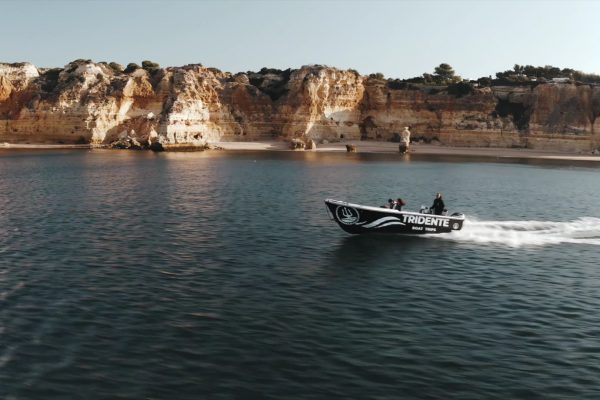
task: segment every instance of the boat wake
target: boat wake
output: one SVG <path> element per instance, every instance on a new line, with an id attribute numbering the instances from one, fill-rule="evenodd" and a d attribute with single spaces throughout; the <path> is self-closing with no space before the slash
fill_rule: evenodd
<path id="1" fill-rule="evenodd" d="M 444 239 L 455 241 L 494 244 L 499 244 L 512 247 L 531 246 L 542 246 L 563 243 L 585 244 L 592 245 L 600 245 L 600 218 L 586 217 L 571 221 L 563 222 L 541 221 L 490 221 L 471 219 L 466 221 L 462 230 L 453 232 L 447 235 L 443 235 Z"/>

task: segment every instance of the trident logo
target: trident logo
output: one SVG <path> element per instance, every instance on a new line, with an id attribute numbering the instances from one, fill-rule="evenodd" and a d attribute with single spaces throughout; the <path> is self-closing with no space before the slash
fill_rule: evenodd
<path id="1" fill-rule="evenodd" d="M 336 214 L 339 221 L 346 225 L 351 225 L 356 223 L 359 219 L 359 214 L 357 210 L 351 207 L 343 206 L 338 206 L 336 210 Z"/>

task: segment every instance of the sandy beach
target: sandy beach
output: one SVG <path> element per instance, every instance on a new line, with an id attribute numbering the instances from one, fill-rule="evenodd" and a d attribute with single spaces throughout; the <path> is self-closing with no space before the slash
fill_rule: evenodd
<path id="1" fill-rule="evenodd" d="M 437 155 L 450 156 L 471 156 L 501 158 L 522 158 L 556 160 L 591 161 L 600 162 L 600 155 L 594 155 L 590 153 L 583 153 L 579 154 L 552 152 L 528 149 L 502 148 L 458 147 L 415 143 L 410 146 L 409 154 Z M 359 153 L 383 153 L 387 154 L 398 153 L 398 143 L 374 141 L 344 141 L 317 145 L 316 152 L 346 152 L 346 145 L 354 145 Z M 277 141 L 215 142 L 208 143 L 216 151 L 224 150 L 231 151 L 305 151 L 303 150 L 290 150 L 288 142 L 281 140 Z M 0 143 L 0 149 L 84 149 L 107 148 L 103 146 L 85 144 L 18 144 Z"/>
<path id="2" fill-rule="evenodd" d="M 529 158 L 536 159 L 590 161 L 600 162 L 600 156 L 591 154 L 581 154 L 550 152 L 528 149 L 489 148 L 467 147 L 456 147 L 426 144 L 411 144 L 409 154 L 473 156 L 503 158 Z M 398 153 L 398 143 L 373 141 L 344 141 L 317 145 L 316 152 L 346 152 L 346 145 L 355 145 L 358 153 Z M 269 142 L 219 142 L 211 144 L 224 150 L 231 150 L 242 151 L 247 150 L 256 151 L 260 150 L 271 151 L 298 151 L 289 149 L 288 143 L 283 141 L 273 141 Z"/>

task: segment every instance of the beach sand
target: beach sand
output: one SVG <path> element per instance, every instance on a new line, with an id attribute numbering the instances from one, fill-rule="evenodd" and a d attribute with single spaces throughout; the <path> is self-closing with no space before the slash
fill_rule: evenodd
<path id="1" fill-rule="evenodd" d="M 455 156 L 473 156 L 499 158 L 522 158 L 556 160 L 567 160 L 600 162 L 600 156 L 589 153 L 583 153 L 579 154 L 552 152 L 528 149 L 502 148 L 458 147 L 439 145 L 412 143 L 408 153 L 413 154 Z M 358 153 L 398 153 L 398 143 L 375 141 L 343 141 L 317 145 L 316 152 L 346 152 L 346 145 L 355 145 Z M 290 150 L 288 142 L 280 140 L 278 141 L 214 142 L 210 143 L 213 148 L 231 151 L 305 151 L 303 150 Z M 83 144 L 16 144 L 0 143 L 0 149 L 82 149 L 105 148 L 102 146 Z"/>
<path id="2" fill-rule="evenodd" d="M 524 158 L 558 160 L 600 161 L 600 156 L 590 154 L 581 154 L 550 152 L 529 149 L 499 148 L 458 147 L 425 144 L 411 144 L 409 154 L 473 156 L 503 158 Z M 374 141 L 345 141 L 340 142 L 317 145 L 316 152 L 346 152 L 346 145 L 355 145 L 358 153 L 398 153 L 398 143 Z M 262 150 L 295 151 L 289 149 L 288 143 L 283 141 L 273 141 L 271 142 L 219 142 L 211 144 L 225 150 Z"/>

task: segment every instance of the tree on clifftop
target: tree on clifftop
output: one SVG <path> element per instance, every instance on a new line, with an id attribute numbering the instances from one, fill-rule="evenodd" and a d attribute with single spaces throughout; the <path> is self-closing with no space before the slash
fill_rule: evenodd
<path id="1" fill-rule="evenodd" d="M 435 67 L 433 77 L 436 82 L 440 84 L 448 84 L 458 82 L 462 80 L 462 78 L 456 75 L 454 70 L 449 64 L 445 63 L 441 63 L 438 67 Z"/>
<path id="2" fill-rule="evenodd" d="M 435 67 L 434 71 L 435 75 L 445 79 L 450 79 L 454 77 L 455 76 L 455 72 L 451 66 L 449 64 L 445 63 L 441 63 L 438 67 Z"/>

